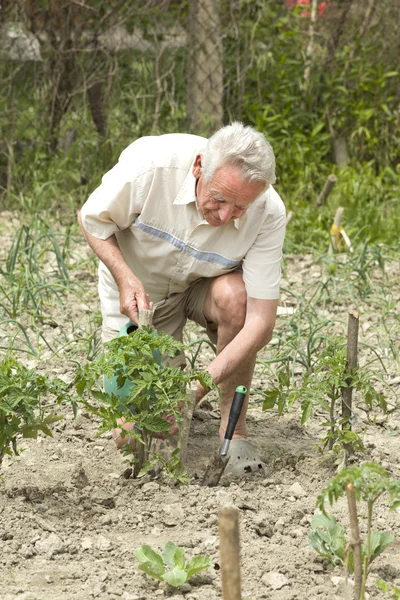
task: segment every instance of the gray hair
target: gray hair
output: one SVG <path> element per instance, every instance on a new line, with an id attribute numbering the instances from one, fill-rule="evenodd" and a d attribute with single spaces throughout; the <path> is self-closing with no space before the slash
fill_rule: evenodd
<path id="1" fill-rule="evenodd" d="M 240 122 L 234 122 L 229 125 L 221 128 L 209 138 L 207 145 L 202 156 L 202 172 L 206 181 L 210 181 L 216 170 L 226 164 L 238 166 L 242 173 L 244 179 L 249 182 L 256 181 L 263 181 L 266 187 L 276 181 L 275 172 L 275 159 L 272 147 L 263 134 L 249 126 L 245 126 Z"/>

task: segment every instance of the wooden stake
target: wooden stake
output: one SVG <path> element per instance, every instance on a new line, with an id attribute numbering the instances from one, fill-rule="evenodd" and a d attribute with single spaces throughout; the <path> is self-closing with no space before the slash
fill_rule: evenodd
<path id="1" fill-rule="evenodd" d="M 138 325 L 139 329 L 145 326 L 152 326 L 153 320 L 153 310 L 144 309 L 140 311 L 139 312 Z"/>
<path id="2" fill-rule="evenodd" d="M 339 207 L 336 212 L 334 219 L 333 229 L 339 230 L 341 222 L 342 217 L 344 212 L 344 208 L 343 207 Z M 340 238 L 336 233 L 331 233 L 331 240 L 329 250 L 328 252 L 330 255 L 334 253 L 334 251 L 338 250 L 338 242 Z"/>
<path id="3" fill-rule="evenodd" d="M 148 448 L 144 447 L 146 446 L 138 441 L 136 443 L 135 450 L 137 457 L 137 461 L 134 466 L 133 473 L 134 477 L 137 477 L 145 461 L 148 460 Z M 146 326 L 152 326 L 153 318 L 153 310 L 144 309 L 139 311 L 138 322 L 138 328 L 140 329 Z"/>
<path id="4" fill-rule="evenodd" d="M 220 559 L 221 563 L 222 586 L 223 596 L 223 600 L 241 600 L 240 554 L 239 529 L 238 515 L 239 513 L 238 509 L 233 508 L 221 508 L 219 512 Z"/>
<path id="5" fill-rule="evenodd" d="M 348 321 L 347 346 L 346 372 L 350 373 L 357 368 L 358 360 L 358 342 L 359 320 L 359 314 L 355 311 L 349 313 Z M 342 426 L 343 429 L 351 429 L 352 403 L 352 393 L 353 389 L 351 383 L 351 378 L 346 379 L 349 386 L 342 388 L 342 418 L 347 420 Z M 351 445 L 345 445 L 345 449 L 349 454 L 351 451 Z"/>
<path id="6" fill-rule="evenodd" d="M 196 395 L 197 389 L 195 385 L 187 390 L 187 396 L 188 400 L 185 404 L 182 410 L 183 420 L 179 430 L 178 443 L 177 445 L 180 450 L 180 458 L 184 465 L 185 465 L 186 454 L 190 431 L 191 423 L 195 406 Z"/>
<path id="7" fill-rule="evenodd" d="M 361 596 L 362 576 L 362 562 L 361 543 L 359 529 L 357 510 L 355 491 L 354 486 L 351 482 L 346 485 L 346 491 L 349 513 L 351 536 L 350 545 L 353 551 L 354 565 L 354 600 L 360 600 Z"/>
<path id="8" fill-rule="evenodd" d="M 335 174 L 330 174 L 327 178 L 327 179 L 321 192 L 318 197 L 316 204 L 316 207 L 319 207 L 323 205 L 326 201 L 333 188 L 337 182 L 338 178 Z"/>
<path id="9" fill-rule="evenodd" d="M 287 213 L 286 222 L 286 227 L 288 226 L 292 219 L 293 219 L 294 215 L 293 211 L 289 211 L 288 215 Z"/>

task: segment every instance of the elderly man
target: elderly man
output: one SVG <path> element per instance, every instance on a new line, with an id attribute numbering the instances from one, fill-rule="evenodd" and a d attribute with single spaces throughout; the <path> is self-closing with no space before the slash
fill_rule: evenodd
<path id="1" fill-rule="evenodd" d="M 236 122 L 219 130 L 209 139 L 187 134 L 170 134 L 138 139 L 123 151 L 116 166 L 103 177 L 101 185 L 93 192 L 81 210 L 79 221 L 88 243 L 99 258 L 99 291 L 103 321 L 103 342 L 112 339 L 129 319 L 136 324 L 139 310 L 154 306 L 154 326 L 180 340 L 187 317 L 205 327 L 210 338 L 217 346 L 217 355 L 207 368 L 221 391 L 221 440 L 224 435 L 234 390 L 240 384 L 250 388 L 257 352 L 270 341 L 275 322 L 280 276 L 280 264 L 285 227 L 285 207 L 272 185 L 275 181 L 275 161 L 272 148 L 263 135 L 252 128 Z M 237 473 L 257 469 L 260 463 L 255 450 L 247 440 L 246 403 L 235 431 L 230 451 L 232 470 Z M 197 403 L 207 394 L 207 390 L 198 385 Z"/>

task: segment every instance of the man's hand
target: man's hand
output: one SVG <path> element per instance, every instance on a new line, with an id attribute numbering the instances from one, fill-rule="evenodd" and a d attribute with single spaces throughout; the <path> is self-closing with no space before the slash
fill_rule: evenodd
<path id="1" fill-rule="evenodd" d="M 132 278 L 128 281 L 123 281 L 117 282 L 120 294 L 120 312 L 128 317 L 134 324 L 138 325 L 138 312 L 143 309 L 152 310 L 152 304 L 149 300 L 149 297 L 140 281 L 136 278 Z"/>

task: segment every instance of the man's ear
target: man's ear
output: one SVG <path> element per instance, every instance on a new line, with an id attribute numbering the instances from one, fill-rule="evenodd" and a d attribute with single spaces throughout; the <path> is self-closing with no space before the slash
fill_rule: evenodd
<path id="1" fill-rule="evenodd" d="M 192 170 L 193 176 L 197 179 L 199 178 L 201 174 L 202 164 L 202 159 L 201 154 L 197 154 L 193 164 Z"/>

